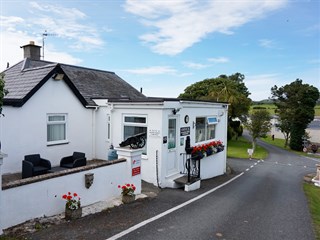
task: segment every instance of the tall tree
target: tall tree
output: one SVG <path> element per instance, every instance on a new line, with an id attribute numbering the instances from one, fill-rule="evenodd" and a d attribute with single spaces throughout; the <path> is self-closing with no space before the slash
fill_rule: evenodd
<path id="1" fill-rule="evenodd" d="M 290 142 L 289 144 L 291 149 L 301 151 L 303 147 L 303 142 L 302 138 L 308 125 L 314 118 L 314 108 L 319 97 L 319 90 L 315 87 L 308 84 L 304 84 L 300 78 L 295 81 L 282 87 L 275 86 L 271 88 L 271 92 L 274 103 L 277 107 L 279 116 L 280 123 L 279 124 L 280 128 L 285 129 L 285 131 L 290 132 Z"/>
<path id="2" fill-rule="evenodd" d="M 252 138 L 252 147 L 254 151 L 256 147 L 256 140 L 261 137 L 266 137 L 268 132 L 270 131 L 271 125 L 271 121 L 270 123 L 271 118 L 269 113 L 267 110 L 263 109 L 258 109 L 260 110 L 256 110 L 251 113 L 250 117 L 245 124 Z"/>
<path id="3" fill-rule="evenodd" d="M 206 79 L 202 81 L 194 83 L 186 88 L 183 93 L 179 95 L 179 98 L 198 100 L 209 100 L 223 102 L 227 102 L 230 104 L 229 109 L 229 120 L 236 117 L 240 118 L 248 113 L 250 106 L 252 100 L 248 97 L 250 93 L 244 83 L 244 75 L 239 73 L 234 74 L 229 76 L 225 75 L 220 75 L 219 77 L 215 78 Z"/>

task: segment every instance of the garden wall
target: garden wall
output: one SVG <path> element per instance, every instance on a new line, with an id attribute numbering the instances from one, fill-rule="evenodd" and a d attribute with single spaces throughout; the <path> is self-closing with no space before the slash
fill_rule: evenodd
<path id="1" fill-rule="evenodd" d="M 118 184 L 131 183 L 135 184 L 137 188 L 136 193 L 141 193 L 141 175 L 131 176 L 131 160 L 122 158 L 114 161 L 103 161 L 103 164 L 92 165 L 74 169 L 66 170 L 60 172 L 52 173 L 28 179 L 23 179 L 9 184 L 2 189 L 1 218 L 2 230 L 34 218 L 46 216 L 52 216 L 58 214 L 63 213 L 65 209 L 65 200 L 62 199 L 62 195 L 71 192 L 76 192 L 81 198 L 81 205 L 86 206 L 101 201 L 107 201 L 120 196 L 121 192 L 118 188 Z M 94 180 L 91 188 L 86 188 L 85 183 L 85 173 L 94 173 Z"/>

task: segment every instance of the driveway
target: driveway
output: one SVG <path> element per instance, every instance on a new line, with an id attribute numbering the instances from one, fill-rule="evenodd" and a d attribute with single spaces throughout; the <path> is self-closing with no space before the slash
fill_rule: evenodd
<path id="1" fill-rule="evenodd" d="M 78 220 L 57 225 L 27 235 L 25 239 L 119 239 L 141 239 L 214 239 L 279 240 L 287 239 L 294 240 L 307 240 L 315 239 L 311 223 L 311 219 L 302 187 L 303 176 L 311 172 L 315 172 L 315 165 L 319 160 L 308 158 L 304 158 L 264 143 L 259 143 L 270 151 L 269 159 L 259 160 L 250 160 L 228 159 L 229 164 L 241 174 L 235 180 L 220 188 L 215 188 L 236 175 L 226 175 L 201 182 L 201 189 L 191 192 L 185 192 L 180 189 L 158 189 L 146 183 L 145 190 L 157 193 L 152 197 L 131 204 L 123 205 L 96 214 L 90 215 Z"/>

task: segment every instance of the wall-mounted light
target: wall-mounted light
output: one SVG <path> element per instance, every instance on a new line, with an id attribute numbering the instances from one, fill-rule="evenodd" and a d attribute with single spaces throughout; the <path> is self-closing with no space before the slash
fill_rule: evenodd
<path id="1" fill-rule="evenodd" d="M 57 73 L 53 75 L 53 79 L 56 80 L 62 80 L 64 78 L 64 74 L 58 73 Z"/>

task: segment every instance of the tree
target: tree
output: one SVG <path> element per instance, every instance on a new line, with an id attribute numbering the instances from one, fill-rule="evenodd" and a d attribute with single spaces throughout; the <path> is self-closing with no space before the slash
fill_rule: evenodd
<path id="1" fill-rule="evenodd" d="M 288 146 L 288 142 L 290 138 L 291 130 L 291 125 L 290 121 L 287 120 L 289 119 L 282 119 L 280 116 L 279 121 L 279 122 L 280 123 L 276 124 L 276 127 L 280 129 L 280 130 L 283 134 L 285 139 L 284 147 L 286 148 Z"/>
<path id="2" fill-rule="evenodd" d="M 229 76 L 225 75 L 221 75 L 216 78 L 206 79 L 202 81 L 194 83 L 186 88 L 183 93 L 179 95 L 179 98 L 189 99 L 196 100 L 207 100 L 223 102 L 228 102 L 229 104 L 228 114 L 229 120 L 228 135 L 228 139 L 240 131 L 236 124 L 232 125 L 230 124 L 234 118 L 239 118 L 243 120 L 243 116 L 247 115 L 250 107 L 251 101 L 249 97 L 250 93 L 244 83 L 244 75 L 239 73 L 234 74 Z M 232 127 L 236 126 L 236 128 Z"/>
<path id="3" fill-rule="evenodd" d="M 252 147 L 254 151 L 256 147 L 256 140 L 261 137 L 266 137 L 268 132 L 270 131 L 271 125 L 271 121 L 270 123 L 271 118 L 269 113 L 268 111 L 264 109 L 260 109 L 260 110 L 254 110 L 245 124 L 252 138 Z"/>
<path id="4" fill-rule="evenodd" d="M 272 98 L 277 108 L 277 113 L 279 116 L 279 124 L 281 131 L 289 132 L 290 140 L 289 145 L 291 149 L 301 151 L 303 147 L 303 142 L 302 138 L 308 125 L 314 118 L 314 108 L 319 97 L 319 90 L 315 87 L 311 85 L 307 84 L 303 84 L 302 79 L 296 79 L 296 81 L 279 88 L 275 85 L 271 90 Z"/>

